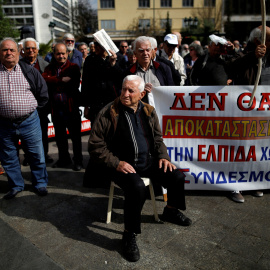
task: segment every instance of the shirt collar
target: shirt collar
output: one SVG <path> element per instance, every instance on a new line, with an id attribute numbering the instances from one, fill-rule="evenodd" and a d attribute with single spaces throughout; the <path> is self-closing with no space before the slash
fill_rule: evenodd
<path id="1" fill-rule="evenodd" d="M 153 69 L 153 64 L 152 59 L 150 63 L 150 64 L 147 70 L 145 71 L 139 64 L 138 62 L 137 64 L 137 68 L 144 72 L 145 72 L 150 69 Z"/>
<path id="2" fill-rule="evenodd" d="M 1 70 L 9 72 L 7 68 L 1 63 L 0 64 L 0 68 Z M 19 64 L 18 63 L 11 69 L 15 71 L 16 71 L 17 68 Z"/>

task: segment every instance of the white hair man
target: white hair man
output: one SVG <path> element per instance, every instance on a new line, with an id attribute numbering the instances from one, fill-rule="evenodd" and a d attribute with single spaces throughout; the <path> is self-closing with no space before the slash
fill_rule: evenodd
<path id="1" fill-rule="evenodd" d="M 137 62 L 129 68 L 126 71 L 124 75 L 137 75 L 144 79 L 146 85 L 145 89 L 147 93 L 143 100 L 144 101 L 154 106 L 153 100 L 149 100 L 149 92 L 151 97 L 151 92 L 153 87 L 171 85 L 175 85 L 173 80 L 171 71 L 169 67 L 163 63 L 154 61 L 152 59 L 152 51 L 153 49 L 149 37 L 143 36 L 139 36 L 134 42 L 134 53 L 137 58 Z"/>
<path id="2" fill-rule="evenodd" d="M 63 42 L 66 44 L 68 52 L 68 60 L 72 63 L 74 63 L 78 65 L 81 70 L 82 67 L 82 57 L 83 57 L 81 52 L 76 49 L 75 48 L 75 38 L 72 34 L 68 33 L 66 33 L 63 37 Z"/>
<path id="3" fill-rule="evenodd" d="M 96 165 L 94 169 L 98 171 L 100 176 L 100 172 L 111 176 L 103 179 L 113 179 L 124 191 L 125 196 L 123 246 L 123 254 L 127 260 L 134 262 L 140 260 L 140 255 L 138 247 L 136 243 L 136 235 L 141 233 L 141 211 L 146 199 L 146 188 L 141 177 L 151 177 L 153 182 L 158 183 L 167 188 L 168 192 L 168 203 L 163 212 L 162 219 L 182 226 L 187 226 L 191 225 L 192 221 L 177 209 L 185 210 L 184 175 L 170 161 L 165 144 L 163 143 L 162 134 L 156 112 L 152 106 L 141 101 L 145 94 L 145 84 L 143 79 L 136 75 L 130 75 L 124 78 L 121 95 L 102 109 L 99 114 L 92 128 L 89 140 L 89 152 L 93 161 Z M 144 50 L 148 48 L 143 46 Z"/>
<path id="4" fill-rule="evenodd" d="M 42 58 L 42 57 L 38 55 L 39 49 L 39 43 L 33 38 L 28 37 L 23 42 L 24 57 L 21 60 L 37 69 L 40 73 L 41 74 L 43 73 L 46 67 L 49 63 Z M 53 160 L 48 154 L 49 145 L 48 142 L 48 122 L 49 104 L 47 104 L 43 109 L 39 110 L 39 114 L 41 127 L 42 131 L 42 138 L 46 162 L 49 163 L 53 162 Z M 28 162 L 27 158 L 26 157 L 23 162 L 23 165 L 27 166 Z"/>
<path id="5" fill-rule="evenodd" d="M 186 78 L 186 76 L 184 62 L 183 58 L 176 52 L 175 51 L 178 45 L 178 40 L 176 35 L 172 34 L 167 34 L 164 39 L 163 48 L 164 49 L 159 50 L 158 53 L 159 56 L 171 61 L 174 64 L 176 71 L 177 69 L 181 77 L 181 81 L 180 85 L 184 85 Z"/>

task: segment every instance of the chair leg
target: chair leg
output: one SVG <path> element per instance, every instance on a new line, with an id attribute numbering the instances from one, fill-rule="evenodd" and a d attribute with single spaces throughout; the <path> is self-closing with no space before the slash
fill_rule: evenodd
<path id="1" fill-rule="evenodd" d="M 109 194 L 108 208 L 107 211 L 107 218 L 106 222 L 108 225 L 111 221 L 112 207 L 112 206 L 114 191 L 114 182 L 111 182 Z"/>
<path id="2" fill-rule="evenodd" d="M 155 221 L 158 222 L 160 221 L 158 215 L 157 211 L 155 198 L 153 186 L 150 180 L 149 183 L 149 188 L 152 204 L 154 213 Z"/>

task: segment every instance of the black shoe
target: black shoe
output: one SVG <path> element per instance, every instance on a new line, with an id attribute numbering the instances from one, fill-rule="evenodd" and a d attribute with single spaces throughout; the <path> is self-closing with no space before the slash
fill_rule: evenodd
<path id="1" fill-rule="evenodd" d="M 123 249 L 123 254 L 126 259 L 131 262 L 135 262 L 139 260 L 140 258 L 140 253 L 138 247 L 136 243 L 136 234 L 134 233 L 124 231 L 123 238 L 122 237 Z"/>
<path id="2" fill-rule="evenodd" d="M 74 163 L 73 170 L 76 171 L 80 171 L 83 167 L 82 163 Z"/>
<path id="3" fill-rule="evenodd" d="M 45 158 L 46 163 L 52 163 L 54 161 L 52 157 L 48 155 L 46 155 Z"/>
<path id="4" fill-rule="evenodd" d="M 49 193 L 48 192 L 46 187 L 42 187 L 38 188 L 35 188 L 35 192 L 40 196 L 45 196 Z"/>
<path id="5" fill-rule="evenodd" d="M 178 225 L 185 226 L 190 226 L 192 223 L 191 219 L 190 219 L 187 217 L 181 212 L 178 209 L 174 208 L 165 207 L 162 215 L 161 218 L 164 221 L 170 222 Z"/>
<path id="6" fill-rule="evenodd" d="M 60 160 L 60 159 L 51 167 L 56 168 L 65 168 L 69 166 L 72 162 L 71 160 Z"/>
<path id="7" fill-rule="evenodd" d="M 3 198 L 7 200 L 14 198 L 20 191 L 21 193 L 21 191 L 13 189 L 9 191 Z"/>

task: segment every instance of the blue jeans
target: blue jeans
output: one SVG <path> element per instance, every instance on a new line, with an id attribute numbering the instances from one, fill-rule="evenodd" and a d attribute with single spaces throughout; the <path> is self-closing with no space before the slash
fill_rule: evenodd
<path id="1" fill-rule="evenodd" d="M 39 117 L 37 111 L 34 111 L 29 117 L 20 124 L 16 124 L 7 119 L 0 118 L 0 160 L 8 177 L 8 181 L 11 189 L 22 191 L 24 188 L 24 180 L 21 173 L 21 168 L 17 149 L 18 147 L 18 139 L 21 139 L 22 145 L 30 164 L 32 179 L 32 183 L 35 188 L 46 187 L 48 182 L 48 176 L 46 166 L 42 141 L 42 136 Z"/>

